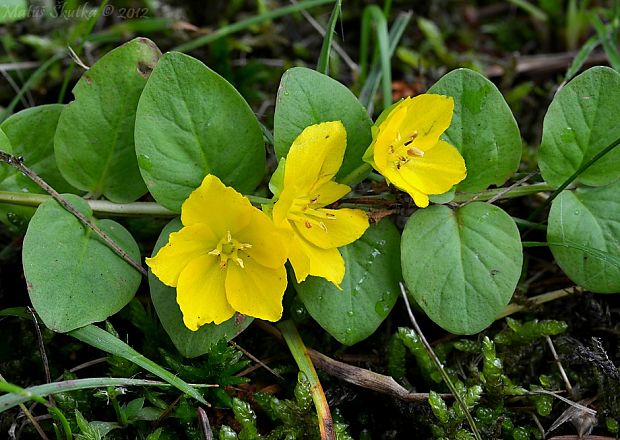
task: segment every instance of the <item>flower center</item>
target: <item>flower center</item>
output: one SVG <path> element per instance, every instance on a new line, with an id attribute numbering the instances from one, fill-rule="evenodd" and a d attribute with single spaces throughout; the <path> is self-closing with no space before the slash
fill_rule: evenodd
<path id="1" fill-rule="evenodd" d="M 243 251 L 252 247 L 252 244 L 242 243 L 232 237 L 231 232 L 228 230 L 226 236 L 220 240 L 216 248 L 211 251 L 207 254 L 220 257 L 220 266 L 223 270 L 228 264 L 228 260 L 231 260 L 238 264 L 241 268 L 244 268 L 244 263 L 242 259 L 239 255 L 239 251 Z"/>
<path id="2" fill-rule="evenodd" d="M 311 199 L 308 197 L 302 197 L 295 199 L 289 211 L 288 216 L 289 220 L 295 221 L 303 224 L 305 228 L 310 229 L 314 227 L 318 227 L 327 233 L 327 227 L 326 222 L 335 218 L 333 214 L 329 213 L 324 210 L 319 208 L 317 209 L 312 207 L 313 204 L 317 203 L 319 197 L 318 195 Z"/>
<path id="3" fill-rule="evenodd" d="M 418 135 L 418 131 L 416 130 L 409 135 L 403 138 L 399 133 L 393 144 L 388 147 L 392 163 L 395 168 L 400 169 L 402 165 L 406 164 L 412 158 L 419 158 L 424 157 L 425 153 L 424 151 L 411 145 Z"/>

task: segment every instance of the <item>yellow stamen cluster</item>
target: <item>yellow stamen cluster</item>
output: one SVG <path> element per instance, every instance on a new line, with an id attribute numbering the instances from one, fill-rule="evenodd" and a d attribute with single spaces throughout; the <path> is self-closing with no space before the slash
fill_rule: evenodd
<path id="1" fill-rule="evenodd" d="M 220 268 L 226 268 L 229 259 L 237 263 L 242 269 L 245 267 L 242 259 L 237 252 L 252 248 L 252 244 L 241 243 L 233 238 L 231 232 L 228 230 L 226 236 L 220 240 L 216 248 L 207 253 L 211 255 L 220 257 Z"/>

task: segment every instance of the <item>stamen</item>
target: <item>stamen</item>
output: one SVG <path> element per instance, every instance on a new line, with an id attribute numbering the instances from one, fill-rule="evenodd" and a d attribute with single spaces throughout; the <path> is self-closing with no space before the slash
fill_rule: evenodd
<path id="1" fill-rule="evenodd" d="M 407 154 L 410 156 L 415 157 L 415 156 L 419 157 L 423 157 L 425 154 L 425 152 L 415 147 L 409 147 L 408 151 L 407 149 Z"/>
<path id="2" fill-rule="evenodd" d="M 207 253 L 210 255 L 217 256 L 219 256 L 221 253 L 222 252 L 218 249 L 214 249 Z"/>

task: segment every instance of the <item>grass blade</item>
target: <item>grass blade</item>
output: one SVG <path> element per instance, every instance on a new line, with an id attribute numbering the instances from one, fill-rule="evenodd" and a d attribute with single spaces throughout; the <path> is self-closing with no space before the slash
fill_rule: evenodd
<path id="1" fill-rule="evenodd" d="M 337 0 L 307 0 L 296 4 L 275 9 L 266 13 L 257 15 L 241 21 L 220 27 L 212 33 L 200 37 L 176 47 L 172 50 L 183 52 L 188 52 L 213 42 L 223 37 L 246 29 L 254 25 L 266 22 L 271 20 L 277 18 L 325 4 L 332 3 Z"/>
<path id="2" fill-rule="evenodd" d="M 591 18 L 591 23 L 595 29 L 598 37 L 604 49 L 608 59 L 610 63 L 614 70 L 620 72 L 620 54 L 612 39 L 609 36 L 609 31 L 608 27 L 604 25 L 599 16 L 595 15 Z"/>
<path id="3" fill-rule="evenodd" d="M 67 333 L 81 341 L 106 352 L 126 359 L 136 364 L 167 382 L 203 404 L 208 405 L 200 393 L 194 388 L 181 379 L 139 353 L 119 339 L 106 331 L 93 325 L 86 326 Z"/>
<path id="4" fill-rule="evenodd" d="M 378 89 L 379 83 L 382 77 L 382 67 L 377 61 L 373 66 L 365 82 L 360 95 L 360 101 L 363 106 L 367 108 L 370 114 L 373 114 L 372 102 L 373 98 L 376 94 Z M 389 57 L 391 57 L 395 51 L 398 44 L 411 18 L 412 14 L 411 12 L 407 13 L 402 13 L 397 16 L 389 32 Z"/>
<path id="5" fill-rule="evenodd" d="M 71 380 L 43 384 L 24 389 L 15 385 L 5 382 L 0 382 L 0 391 L 8 393 L 0 397 L 0 413 L 26 402 L 33 400 L 44 405 L 48 404 L 43 397 L 54 394 L 93 388 L 104 388 L 110 386 L 171 386 L 167 383 L 157 381 L 126 378 L 113 378 L 103 377 L 101 378 L 91 378 Z"/>
<path id="6" fill-rule="evenodd" d="M 567 71 L 564 79 L 564 83 L 568 82 L 577 74 L 592 52 L 600 43 L 600 42 L 597 36 L 594 36 L 589 39 L 585 43 L 578 52 L 572 62 Z"/>
<path id="7" fill-rule="evenodd" d="M 335 4 L 327 26 L 317 66 L 317 71 L 318 71 L 327 75 L 329 72 L 329 61 L 331 48 L 336 25 L 338 18 L 341 13 L 341 0 L 337 0 Z"/>
<path id="8" fill-rule="evenodd" d="M 374 25 L 376 32 L 376 38 L 378 45 L 378 51 L 382 82 L 383 86 L 383 108 L 387 108 L 392 103 L 391 88 L 391 61 L 390 40 L 388 31 L 387 22 L 382 10 L 376 5 L 368 5 L 364 11 L 362 21 L 362 31 L 360 47 L 360 77 L 361 81 L 365 81 L 368 68 L 368 52 L 371 29 Z"/>

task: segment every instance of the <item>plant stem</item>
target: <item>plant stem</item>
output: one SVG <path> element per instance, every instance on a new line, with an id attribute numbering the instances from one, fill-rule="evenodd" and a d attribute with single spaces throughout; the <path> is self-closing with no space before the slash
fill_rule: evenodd
<path id="1" fill-rule="evenodd" d="M 138 202 L 119 204 L 104 200 L 85 200 L 96 215 L 107 216 L 130 217 L 138 217 L 142 216 L 172 218 L 180 215 L 154 202 Z M 0 191 L 0 204 L 4 203 L 22 206 L 36 207 L 50 199 L 50 195 L 28 193 Z M 539 192 L 552 191 L 552 187 L 544 182 L 515 188 L 508 192 L 504 192 L 499 199 L 507 199 L 525 196 Z M 453 201 L 459 203 L 463 203 L 471 201 L 486 201 L 502 193 L 505 189 L 500 188 L 483 191 L 479 193 L 457 193 Z M 389 203 L 394 203 L 392 193 L 385 193 L 385 195 L 360 197 L 353 199 L 360 204 L 366 204 L 370 206 L 378 205 L 383 200 Z M 251 202 L 256 205 L 271 203 L 272 199 L 260 196 L 245 195 Z M 347 198 L 341 200 L 343 204 L 348 202 Z M 354 174 L 352 173 L 344 179 L 348 179 Z M 367 169 L 357 175 L 363 175 Z M 381 199 L 383 196 L 392 198 Z M 359 166 L 358 170 L 363 169 Z"/>
<path id="2" fill-rule="evenodd" d="M 141 264 L 135 260 L 90 218 L 89 218 L 67 201 L 55 190 L 46 182 L 28 167 L 24 165 L 22 159 L 7 153 L 0 151 L 0 161 L 4 162 L 16 169 L 30 179 L 45 191 L 59 204 L 66 210 L 72 214 L 86 226 L 89 228 L 103 240 L 109 248 L 145 277 L 148 275 L 147 271 L 143 268 Z"/>
<path id="3" fill-rule="evenodd" d="M 581 166 L 552 193 L 550 197 L 546 199 L 544 203 L 539 206 L 530 216 L 528 220 L 532 221 L 536 219 L 556 197 L 576 179 L 589 168 L 608 153 L 620 145 L 620 138 L 618 138 L 598 153 L 587 162 Z"/>
<path id="4" fill-rule="evenodd" d="M 505 193 L 505 188 L 490 189 L 477 193 L 456 193 L 453 202 L 459 203 L 463 203 L 475 201 L 487 201 L 501 194 L 500 199 L 506 199 L 515 198 L 541 192 L 553 191 L 554 187 L 546 183 L 536 183 L 534 184 L 517 187 Z"/>
<path id="5" fill-rule="evenodd" d="M 350 186 L 360 182 L 364 178 L 370 173 L 372 169 L 371 165 L 367 163 L 363 163 L 342 179 L 338 182 Z"/>
<path id="6" fill-rule="evenodd" d="M 317 412 L 322 440 L 335 440 L 336 438 L 333 428 L 333 422 L 328 404 L 317 374 L 306 348 L 293 322 L 288 320 L 280 322 L 277 326 L 281 333 L 300 370 L 306 377 L 310 384 L 310 390 Z"/>

